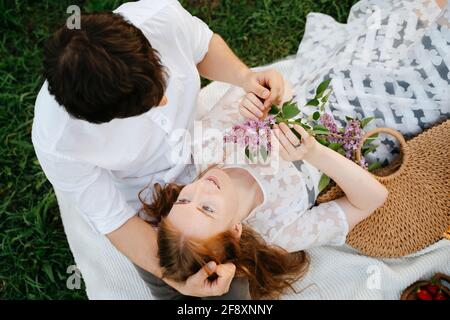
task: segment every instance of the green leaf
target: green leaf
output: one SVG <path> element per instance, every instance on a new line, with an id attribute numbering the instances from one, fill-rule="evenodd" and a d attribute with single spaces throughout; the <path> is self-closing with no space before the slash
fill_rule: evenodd
<path id="1" fill-rule="evenodd" d="M 276 124 L 279 124 L 283 122 L 287 122 L 286 121 L 283 117 L 279 116 L 276 116 L 275 119 Z"/>
<path id="2" fill-rule="evenodd" d="M 317 87 L 316 92 L 316 98 L 321 97 L 326 89 L 327 89 L 331 81 L 331 79 L 328 79 L 324 81 Z"/>
<path id="3" fill-rule="evenodd" d="M 248 147 L 245 148 L 245 153 L 246 157 L 250 160 L 251 163 L 254 163 L 255 161 L 255 159 L 253 153 L 251 152 L 250 151 Z"/>
<path id="4" fill-rule="evenodd" d="M 311 131 L 313 135 L 326 135 L 330 132 L 327 131 L 317 130 L 313 130 Z"/>
<path id="5" fill-rule="evenodd" d="M 312 134 L 317 135 L 326 135 L 330 132 L 327 131 L 319 130 L 312 130 L 312 132 L 311 130 Z"/>
<path id="6" fill-rule="evenodd" d="M 369 146 L 365 147 L 362 148 L 362 152 L 365 157 L 368 153 L 375 151 L 377 149 L 378 145 L 370 144 Z"/>
<path id="7" fill-rule="evenodd" d="M 299 114 L 300 111 L 297 106 L 296 103 L 284 103 L 282 107 L 282 111 L 284 118 L 289 119 L 293 118 L 294 117 Z"/>
<path id="8" fill-rule="evenodd" d="M 374 119 L 374 117 L 369 117 L 362 119 L 360 125 L 361 128 L 364 128 L 368 123 Z"/>
<path id="9" fill-rule="evenodd" d="M 320 113 L 321 112 L 317 111 L 315 112 L 314 112 L 312 116 L 313 120 L 317 120 L 316 121 L 320 118 Z"/>
<path id="10" fill-rule="evenodd" d="M 279 108 L 275 105 L 272 105 L 271 108 L 268 113 L 271 115 L 276 115 L 280 112 Z"/>
<path id="11" fill-rule="evenodd" d="M 345 116 L 345 119 L 348 121 L 353 120 L 355 119 L 349 116 Z"/>
<path id="12" fill-rule="evenodd" d="M 369 147 L 374 140 L 375 139 L 369 139 L 369 138 L 365 140 L 362 147 L 364 148 Z"/>
<path id="13" fill-rule="evenodd" d="M 317 137 L 316 140 L 321 144 L 325 146 L 328 146 L 329 143 L 328 142 L 325 138 Z"/>
<path id="14" fill-rule="evenodd" d="M 306 130 L 311 130 L 311 126 L 308 125 L 303 123 L 300 123 L 300 127 L 301 126 Z"/>
<path id="15" fill-rule="evenodd" d="M 342 146 L 341 148 L 337 149 L 336 151 L 340 154 L 344 156 L 345 156 L 346 151 L 345 150 Z"/>
<path id="16" fill-rule="evenodd" d="M 302 123 L 300 119 L 298 119 L 294 121 L 294 123 L 301 126 L 306 130 L 311 130 L 311 127 L 308 125 L 304 123 Z"/>
<path id="17" fill-rule="evenodd" d="M 325 126 L 321 125 L 315 125 L 313 128 L 313 130 L 321 130 L 328 131 L 328 130 Z"/>
<path id="18" fill-rule="evenodd" d="M 331 149 L 335 151 L 337 151 L 341 146 L 342 148 L 342 143 L 331 143 L 327 146 Z"/>
<path id="19" fill-rule="evenodd" d="M 320 100 L 318 100 L 314 98 L 314 99 L 309 100 L 306 104 L 306 106 L 318 106 L 320 102 L 318 101 Z"/>
<path id="20" fill-rule="evenodd" d="M 376 169 L 381 168 L 382 166 L 380 162 L 376 162 L 371 164 L 368 166 L 368 171 L 372 171 Z"/>
<path id="21" fill-rule="evenodd" d="M 266 161 L 268 157 L 268 153 L 267 149 L 261 146 L 260 149 L 260 153 L 262 157 L 264 162 Z"/>
<path id="22" fill-rule="evenodd" d="M 364 144 L 363 142 L 363 147 L 365 147 L 369 145 L 375 140 L 378 138 L 379 134 L 377 133 L 365 139 Z"/>
<path id="23" fill-rule="evenodd" d="M 323 174 L 322 175 L 319 181 L 318 186 L 319 193 L 325 189 L 328 185 L 330 183 L 330 179 L 327 175 Z"/>
<path id="24" fill-rule="evenodd" d="M 330 90 L 326 95 L 321 98 L 322 106 L 328 101 L 329 97 L 332 92 L 332 90 Z"/>

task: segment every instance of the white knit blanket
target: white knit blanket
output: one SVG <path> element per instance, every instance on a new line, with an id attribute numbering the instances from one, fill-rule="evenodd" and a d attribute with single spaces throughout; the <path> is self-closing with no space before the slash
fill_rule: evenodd
<path id="1" fill-rule="evenodd" d="M 439 272 L 450 274 L 450 241 L 446 240 L 441 241 L 411 256 L 394 259 L 375 259 L 359 254 L 353 249 L 349 247 L 321 247 L 308 250 L 311 260 L 310 270 L 305 278 L 294 286 L 298 293 L 288 293 L 282 298 L 287 299 L 398 299 L 403 289 L 416 280 L 431 277 L 434 273 Z M 86 285 L 87 294 L 90 299 L 152 299 L 150 291 L 145 285 L 130 262 L 112 246 L 105 236 L 95 233 L 84 220 L 74 204 L 61 192 L 55 189 L 58 200 L 62 219 L 69 244 L 77 266 L 81 272 Z M 226 84 L 215 82 L 202 89 L 199 98 L 199 118 L 207 112 L 225 93 L 230 88 Z M 271 65 L 286 76 L 292 65 L 293 58 L 291 57 Z"/>

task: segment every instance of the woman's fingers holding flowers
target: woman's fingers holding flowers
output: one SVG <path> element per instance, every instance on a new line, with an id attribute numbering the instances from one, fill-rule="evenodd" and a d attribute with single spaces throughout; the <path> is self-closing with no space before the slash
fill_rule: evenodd
<path id="1" fill-rule="evenodd" d="M 283 146 L 277 137 L 275 135 L 275 138 L 276 142 L 275 142 L 278 146 L 278 150 L 280 155 L 284 160 L 289 161 L 294 161 L 294 159 L 292 159 L 290 154 L 289 153 Z"/>
<path id="2" fill-rule="evenodd" d="M 286 136 L 284 132 L 280 130 L 280 126 L 276 125 L 274 125 L 274 134 L 279 146 L 280 153 L 283 159 L 287 160 L 288 161 L 293 161 L 297 160 L 296 157 L 296 149 Z"/>
<path id="3" fill-rule="evenodd" d="M 280 147 L 280 154 L 282 158 L 288 161 L 292 161 L 301 160 L 305 158 L 305 156 L 315 149 L 317 142 L 314 137 L 310 136 L 304 128 L 299 125 L 294 124 L 294 130 L 301 136 L 301 142 L 300 140 L 285 123 L 281 123 L 281 124 L 273 126 L 274 135 Z"/>
<path id="4" fill-rule="evenodd" d="M 300 145 L 300 141 L 291 130 L 285 123 L 281 123 L 279 126 L 281 130 L 285 135 L 289 141 L 294 147 L 298 147 Z"/>
<path id="5" fill-rule="evenodd" d="M 294 125 L 294 130 L 295 130 L 301 135 L 302 139 L 303 140 L 307 140 L 311 137 L 310 136 L 303 127 L 297 124 Z"/>

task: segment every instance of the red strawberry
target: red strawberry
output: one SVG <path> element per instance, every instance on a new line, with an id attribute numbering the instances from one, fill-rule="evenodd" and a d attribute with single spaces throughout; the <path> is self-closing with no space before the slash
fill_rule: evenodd
<path id="1" fill-rule="evenodd" d="M 420 287 L 416 292 L 416 296 L 417 296 L 419 300 L 433 300 L 433 298 L 429 292 L 425 290 Z"/>
<path id="2" fill-rule="evenodd" d="M 447 298 L 445 294 L 440 290 L 439 290 L 436 295 L 435 295 L 433 300 L 447 300 Z"/>
<path id="3" fill-rule="evenodd" d="M 431 283 L 431 284 L 426 285 L 425 288 L 433 297 L 437 294 L 440 288 L 440 286 L 436 284 Z"/>

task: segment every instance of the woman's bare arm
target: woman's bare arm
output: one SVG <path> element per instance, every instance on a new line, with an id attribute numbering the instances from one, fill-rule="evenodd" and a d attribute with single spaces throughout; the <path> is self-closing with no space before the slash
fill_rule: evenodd
<path id="1" fill-rule="evenodd" d="M 337 200 L 337 201 L 346 214 L 350 230 L 359 222 L 366 218 L 385 202 L 388 193 L 386 188 L 373 177 L 372 174 L 365 170 L 357 164 L 338 153 L 318 143 L 317 148 L 315 152 L 310 153 L 305 159 L 311 164 L 327 175 L 339 185 L 345 193 L 345 197 Z"/>
<path id="2" fill-rule="evenodd" d="M 302 140 L 300 147 L 293 147 L 299 145 L 300 141 L 290 130 L 284 123 L 279 126 L 275 126 L 274 132 L 280 144 L 280 151 L 284 159 L 291 161 L 300 160 L 305 160 L 331 178 L 341 187 L 346 196 L 337 201 L 346 214 L 350 230 L 358 223 L 366 218 L 385 202 L 389 191 L 380 183 L 367 171 L 349 159 L 317 142 L 315 138 L 309 135 L 302 127 L 295 125 L 294 128 L 301 134 Z"/>

